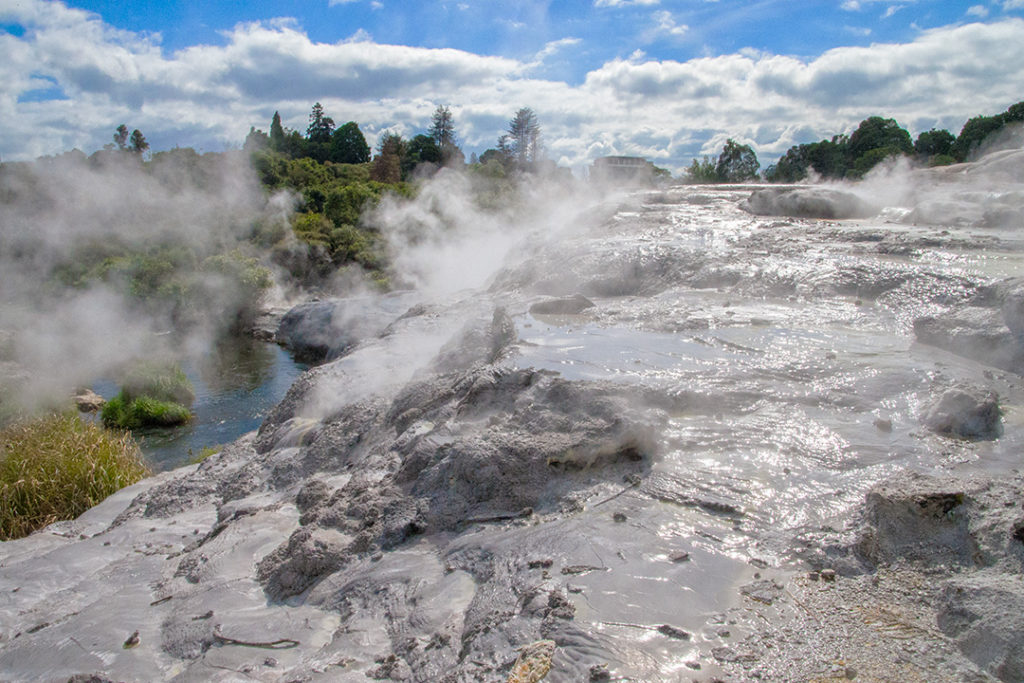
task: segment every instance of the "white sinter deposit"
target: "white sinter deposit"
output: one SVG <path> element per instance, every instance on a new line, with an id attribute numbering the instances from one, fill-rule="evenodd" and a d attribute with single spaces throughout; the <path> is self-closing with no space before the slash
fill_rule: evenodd
<path id="1" fill-rule="evenodd" d="M 825 680 L 1024 681 L 1024 478 L 1020 473 L 1024 441 L 1024 268 L 1024 151 L 935 172 L 892 173 L 854 186 L 752 196 L 753 187 L 686 187 L 619 198 L 561 218 L 560 228 L 503 244 L 509 257 L 483 286 L 445 294 L 388 298 L 369 324 L 309 343 L 335 359 L 305 374 L 259 429 L 199 465 L 172 471 L 124 490 L 85 515 L 0 547 L 0 680 L 502 681 L 540 675 L 551 681 Z M 289 318 L 289 344 L 303 344 L 310 319 L 348 320 L 357 306 L 349 300 L 332 313 L 314 305 Z M 839 219 L 778 216 L 862 214 L 865 206 L 881 207 L 874 217 Z"/>

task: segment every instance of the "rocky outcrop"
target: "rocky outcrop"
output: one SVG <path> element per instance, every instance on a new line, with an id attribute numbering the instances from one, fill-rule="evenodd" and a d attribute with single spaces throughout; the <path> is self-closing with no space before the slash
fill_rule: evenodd
<path id="1" fill-rule="evenodd" d="M 772 188 L 754 191 L 749 198 L 740 204 L 741 208 L 754 215 L 834 219 L 863 218 L 876 215 L 878 210 L 853 193 L 822 187 L 807 187 L 794 189 Z"/>
<path id="2" fill-rule="evenodd" d="M 281 317 L 275 336 L 277 342 L 290 350 L 296 358 L 305 362 L 316 363 L 337 358 L 362 340 L 379 335 L 414 302 L 408 295 L 399 294 L 382 297 L 364 297 L 307 302 L 294 307 Z"/>
<path id="3" fill-rule="evenodd" d="M 901 579 L 912 582 L 926 576 L 936 595 L 936 625 L 980 668 L 1002 681 L 1024 681 L 1024 587 L 1018 577 L 1024 561 L 1024 536 L 1018 532 L 1024 525 L 1020 493 L 1024 480 L 1021 476 L 993 480 L 982 476 L 931 476 L 908 472 L 881 483 L 868 494 L 864 517 L 865 531 L 857 549 L 877 568 L 899 567 Z"/>

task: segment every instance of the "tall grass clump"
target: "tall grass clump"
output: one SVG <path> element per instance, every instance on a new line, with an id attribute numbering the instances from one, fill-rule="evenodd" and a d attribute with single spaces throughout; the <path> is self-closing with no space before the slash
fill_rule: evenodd
<path id="1" fill-rule="evenodd" d="M 128 429 L 147 427 L 165 427 L 183 424 L 191 420 L 191 413 L 189 409 L 195 398 L 193 386 L 183 371 L 176 366 L 157 363 L 145 363 L 133 369 L 125 379 L 119 394 L 105 404 L 102 413 L 103 424 Z"/>
<path id="2" fill-rule="evenodd" d="M 9 540 L 25 536 L 54 522 L 74 518 L 120 489 L 151 474 L 130 434 L 111 432 L 94 423 L 83 421 L 75 414 L 55 414 L 47 416 L 15 423 L 0 430 L 0 540 Z"/>

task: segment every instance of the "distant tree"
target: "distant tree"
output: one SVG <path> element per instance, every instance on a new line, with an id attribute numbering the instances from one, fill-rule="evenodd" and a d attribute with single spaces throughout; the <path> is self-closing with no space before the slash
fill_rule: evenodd
<path id="1" fill-rule="evenodd" d="M 378 155 L 394 155 L 399 157 L 404 156 L 407 144 L 399 133 L 389 131 L 385 131 L 382 135 L 378 142 L 377 149 Z"/>
<path id="2" fill-rule="evenodd" d="M 904 129 L 893 119 L 885 119 L 876 115 L 861 122 L 856 130 L 849 137 L 848 155 L 854 165 L 858 159 L 870 150 L 886 148 L 897 154 L 910 154 L 913 150 L 913 146 L 909 132 Z"/>
<path id="3" fill-rule="evenodd" d="M 540 139 L 541 129 L 534 111 L 526 106 L 517 111 L 516 116 L 508 123 L 508 133 L 499 140 L 499 149 L 506 152 L 520 170 L 524 170 L 533 163 L 539 160 L 540 154 Z"/>
<path id="4" fill-rule="evenodd" d="M 797 182 L 806 178 L 810 163 L 807 157 L 807 145 L 798 145 L 790 148 L 777 162 L 766 169 L 763 174 L 766 181 L 774 183 L 790 183 Z"/>
<path id="5" fill-rule="evenodd" d="M 967 161 L 970 155 L 977 150 L 986 137 L 1003 127 L 1004 123 L 1003 115 L 995 116 L 978 116 L 970 119 L 966 122 L 957 138 L 951 147 L 950 154 L 959 162 Z"/>
<path id="6" fill-rule="evenodd" d="M 858 157 L 854 162 L 852 167 L 847 170 L 847 177 L 852 178 L 858 178 L 862 177 L 869 171 L 887 158 L 896 157 L 901 155 L 901 150 L 891 147 L 877 147 L 868 150 Z"/>
<path id="7" fill-rule="evenodd" d="M 298 159 L 305 156 L 307 152 L 307 141 L 298 130 L 291 130 L 285 136 L 281 144 L 280 152 L 293 159 Z"/>
<path id="8" fill-rule="evenodd" d="M 435 111 L 432 118 L 432 124 L 428 134 L 434 141 L 439 149 L 449 146 L 455 146 L 456 142 L 453 116 L 447 106 L 439 105 Z"/>
<path id="9" fill-rule="evenodd" d="M 129 136 L 129 132 L 127 126 L 123 123 L 118 126 L 112 140 L 116 143 L 118 149 L 123 151 L 127 149 L 127 144 Z"/>
<path id="10" fill-rule="evenodd" d="M 1024 100 L 1009 107 L 1002 115 L 1004 125 L 1013 122 L 1024 121 Z"/>
<path id="11" fill-rule="evenodd" d="M 281 118 L 278 111 L 275 111 L 271 122 L 269 136 L 269 142 L 271 149 L 281 152 L 284 146 L 285 133 L 281 122 Z"/>
<path id="12" fill-rule="evenodd" d="M 307 138 L 310 142 L 324 144 L 330 143 L 335 126 L 333 119 L 325 115 L 323 107 L 318 101 L 313 106 L 309 119 L 310 123 L 307 129 Z"/>
<path id="13" fill-rule="evenodd" d="M 353 164 L 370 162 L 370 149 L 356 122 L 350 121 L 336 130 L 330 140 L 330 148 L 329 159 L 336 163 L 344 163 Z"/>
<path id="14" fill-rule="evenodd" d="M 140 130 L 136 129 L 132 131 L 130 138 L 130 148 L 133 153 L 140 155 L 142 155 L 150 146 L 146 139 Z"/>
<path id="15" fill-rule="evenodd" d="M 486 164 L 493 160 L 504 165 L 508 161 L 506 152 L 501 149 L 501 141 L 499 138 L 499 148 L 490 148 L 484 151 L 478 158 L 478 163 L 482 164 Z"/>
<path id="16" fill-rule="evenodd" d="M 435 142 L 441 153 L 441 162 L 447 165 L 460 165 L 464 163 L 465 157 L 457 143 L 453 117 L 448 107 L 439 105 L 432 118 L 432 125 L 428 134 Z"/>
<path id="17" fill-rule="evenodd" d="M 685 170 L 687 180 L 692 183 L 712 183 L 718 181 L 715 163 L 711 161 L 710 156 L 704 156 L 703 161 L 693 158 L 691 165 Z"/>
<path id="18" fill-rule="evenodd" d="M 243 145 L 243 150 L 247 152 L 251 153 L 265 149 L 269 146 L 270 142 L 268 135 L 266 133 L 251 126 Z"/>
<path id="19" fill-rule="evenodd" d="M 439 165 L 443 163 L 443 156 L 441 150 L 433 138 L 427 135 L 421 134 L 416 136 L 407 143 L 406 150 L 402 160 L 402 178 L 407 179 L 411 177 L 416 168 L 423 164 Z"/>
<path id="20" fill-rule="evenodd" d="M 470 161 L 469 163 L 474 165 L 478 163 L 479 163 L 479 158 L 476 152 L 472 152 L 470 157 Z"/>
<path id="21" fill-rule="evenodd" d="M 955 141 L 955 137 L 947 130 L 943 129 L 942 130 L 934 129 L 920 133 L 917 139 L 914 143 L 914 150 L 917 155 L 924 158 L 929 158 L 938 155 L 948 155 L 952 146 Z"/>
<path id="22" fill-rule="evenodd" d="M 756 178 L 760 164 L 753 149 L 748 145 L 740 145 L 732 139 L 728 139 L 718 159 L 715 169 L 715 173 L 719 181 L 726 182 L 743 182 Z"/>
<path id="23" fill-rule="evenodd" d="M 406 153 L 406 143 L 400 134 L 388 131 L 381 136 L 377 148 L 377 155 L 374 159 L 370 174 L 371 179 L 379 182 L 390 183 L 398 183 L 402 178 L 402 161 Z"/>
<path id="24" fill-rule="evenodd" d="M 849 148 L 850 138 L 845 135 L 837 135 L 828 140 L 824 140 L 807 145 L 806 154 L 811 168 L 822 177 L 839 179 L 845 177 L 849 164 Z"/>

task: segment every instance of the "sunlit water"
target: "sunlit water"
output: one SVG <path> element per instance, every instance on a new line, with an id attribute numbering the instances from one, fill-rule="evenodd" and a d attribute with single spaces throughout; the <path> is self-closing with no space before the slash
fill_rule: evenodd
<path id="1" fill-rule="evenodd" d="M 172 469 L 188 463 L 202 453 L 204 448 L 214 448 L 230 443 L 242 435 L 258 428 L 269 410 L 282 399 L 290 386 L 307 367 L 294 361 L 286 351 L 275 344 L 244 338 L 234 338 L 212 349 L 202 358 L 185 360 L 182 367 L 194 386 L 196 398 L 192 407 L 193 419 L 188 424 L 175 428 L 135 430 L 134 434 L 148 463 L 157 471 Z M 96 383 L 93 390 L 109 399 L 120 390 L 114 382 L 104 380 Z"/>
<path id="2" fill-rule="evenodd" d="M 575 316 L 517 314 L 518 366 L 551 370 L 571 380 L 606 380 L 661 390 L 681 407 L 668 420 L 647 485 L 660 480 L 678 498 L 706 504 L 679 504 L 642 491 L 628 492 L 607 505 L 564 522 L 548 542 L 574 562 L 609 568 L 575 577 L 577 618 L 614 649 L 626 637 L 637 644 L 622 672 L 672 681 L 701 643 L 675 643 L 625 624 L 673 623 L 707 633 L 709 617 L 735 604 L 737 586 L 765 568 L 798 567 L 828 534 L 850 528 L 870 486 L 901 470 L 985 469 L 1003 471 L 1021 466 L 1024 394 L 1017 376 L 916 342 L 911 325 L 915 317 L 939 313 L 969 287 L 1024 273 L 1024 260 L 1013 235 L 990 231 L 894 225 L 880 221 L 806 221 L 748 216 L 734 206 L 745 193 L 715 191 L 696 203 L 664 201 L 617 215 L 606 234 L 580 240 L 579 247 L 600 261 L 645 263 L 658 259 L 693 263 L 695 268 L 740 273 L 726 284 L 667 286 L 650 295 L 592 296 L 595 307 Z M 1001 439 L 977 442 L 949 439 L 927 432 L 919 422 L 929 403 L 958 381 L 998 391 L 1007 429 Z M 689 562 L 670 562 L 671 553 L 688 551 Z M 875 249 L 882 239 L 905 249 Z M 615 524 L 611 513 L 623 512 L 629 522 Z M 875 290 L 884 277 L 901 283 Z M 570 269 L 590 257 L 569 256 Z"/>

